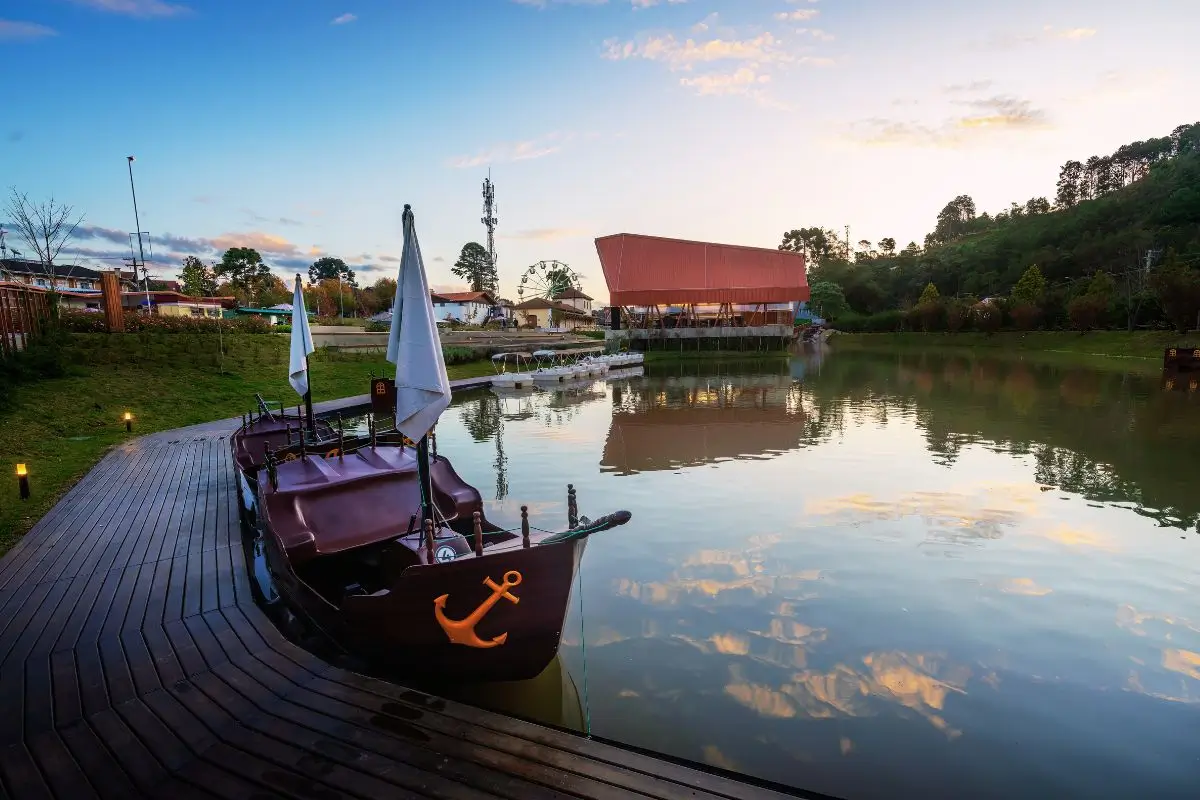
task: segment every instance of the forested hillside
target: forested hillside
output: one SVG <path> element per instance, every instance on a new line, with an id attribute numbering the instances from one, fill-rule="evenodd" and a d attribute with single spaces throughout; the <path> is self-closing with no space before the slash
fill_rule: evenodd
<path id="1" fill-rule="evenodd" d="M 890 330 L 905 327 L 940 329 L 1015 327 L 1194 327 L 1200 307 L 1200 123 L 1177 127 L 1169 136 L 1121 146 L 1112 155 L 1068 162 L 1061 168 L 1054 203 L 1039 196 L 994 214 L 978 213 L 973 200 L 964 194 L 947 203 L 921 248 L 914 241 L 898 252 L 893 239 L 849 245 L 828 229 L 806 228 L 786 232 L 779 248 L 807 253 L 815 307 L 845 329 Z"/>

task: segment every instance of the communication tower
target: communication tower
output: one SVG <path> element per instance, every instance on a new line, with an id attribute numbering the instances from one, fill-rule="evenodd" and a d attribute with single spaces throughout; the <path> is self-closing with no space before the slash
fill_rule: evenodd
<path id="1" fill-rule="evenodd" d="M 497 264 L 497 254 L 495 248 L 495 232 L 498 221 L 496 217 L 497 209 L 495 198 L 495 187 L 491 180 L 489 168 L 488 176 L 484 181 L 482 190 L 484 215 L 481 221 L 487 229 L 487 249 L 491 264 L 494 270 Z"/>

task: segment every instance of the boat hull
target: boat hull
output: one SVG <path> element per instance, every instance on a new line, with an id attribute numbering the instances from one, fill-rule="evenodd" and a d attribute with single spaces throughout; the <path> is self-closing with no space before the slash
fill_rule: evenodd
<path id="1" fill-rule="evenodd" d="M 586 546 L 587 538 L 526 548 L 517 547 L 440 564 L 415 566 L 406 569 L 390 588 L 368 595 L 346 596 L 339 607 L 332 605 L 295 572 L 276 539 L 267 531 L 264 554 L 276 590 L 290 609 L 338 646 L 372 664 L 406 676 L 467 681 L 504 681 L 529 679 L 541 673 L 557 654 L 577 570 Z M 499 587 L 507 595 L 492 599 Z"/>

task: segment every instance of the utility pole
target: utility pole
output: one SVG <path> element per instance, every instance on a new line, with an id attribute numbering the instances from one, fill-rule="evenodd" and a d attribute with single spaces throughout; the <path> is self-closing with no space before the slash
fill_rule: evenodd
<path id="1" fill-rule="evenodd" d="M 135 222 L 138 240 L 138 250 L 143 276 L 146 301 L 147 314 L 151 315 L 152 311 L 148 281 L 148 269 L 145 265 L 143 242 L 137 206 L 132 167 L 135 157 L 130 154 L 127 159 L 135 218 Z M 136 283 L 137 278 L 138 264 L 134 264 L 134 282 Z"/>
<path id="2" fill-rule="evenodd" d="M 845 225 L 846 257 L 847 261 L 850 261 L 852 257 L 852 247 L 850 237 L 850 225 Z"/>

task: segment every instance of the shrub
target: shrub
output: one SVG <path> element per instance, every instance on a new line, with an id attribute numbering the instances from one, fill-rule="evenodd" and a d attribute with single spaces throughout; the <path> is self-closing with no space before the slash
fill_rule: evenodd
<path id="1" fill-rule="evenodd" d="M 365 329 L 368 332 L 372 332 L 377 333 L 381 332 L 385 333 L 390 332 L 390 323 L 372 321 L 366 324 Z"/>
<path id="2" fill-rule="evenodd" d="M 1074 298 L 1068 305 L 1068 314 L 1072 327 L 1081 331 L 1088 331 L 1098 326 L 1108 309 L 1108 301 L 1102 296 L 1090 293 Z"/>
<path id="3" fill-rule="evenodd" d="M 1036 306 L 1026 303 L 1021 303 L 1016 305 L 1010 310 L 1010 314 L 1016 327 L 1020 330 L 1027 331 L 1032 330 L 1037 327 L 1038 322 L 1041 317 L 1041 310 Z"/>
<path id="4" fill-rule="evenodd" d="M 926 332 L 939 330 L 945 326 L 945 305 L 935 294 L 934 299 L 919 303 L 913 310 L 913 314 L 922 329 Z M 928 289 L 934 286 L 930 283 Z"/>
<path id="5" fill-rule="evenodd" d="M 946 306 L 945 311 L 945 317 L 946 329 L 951 332 L 958 332 L 964 329 L 970 321 L 971 313 L 971 307 L 966 303 L 952 299 Z"/>
<path id="6" fill-rule="evenodd" d="M 227 319 L 204 317 L 147 315 L 128 310 L 124 316 L 125 332 L 132 333 L 151 332 L 174 333 L 229 333 L 233 332 L 258 334 L 274 332 L 272 326 L 259 316 L 245 315 Z M 92 312 L 65 312 L 59 317 L 62 330 L 73 333 L 101 333 L 108 332 L 104 314 Z"/>
<path id="7" fill-rule="evenodd" d="M 862 315 L 854 313 L 849 313 L 839 317 L 836 327 L 839 330 L 847 332 L 863 332 L 882 333 L 897 332 L 905 329 L 905 313 L 899 310 L 890 310 L 871 315 Z"/>
<path id="8" fill-rule="evenodd" d="M 1003 310 L 993 302 L 980 302 L 971 307 L 971 319 L 978 330 L 988 333 L 993 333 L 1000 328 L 1003 317 Z"/>

